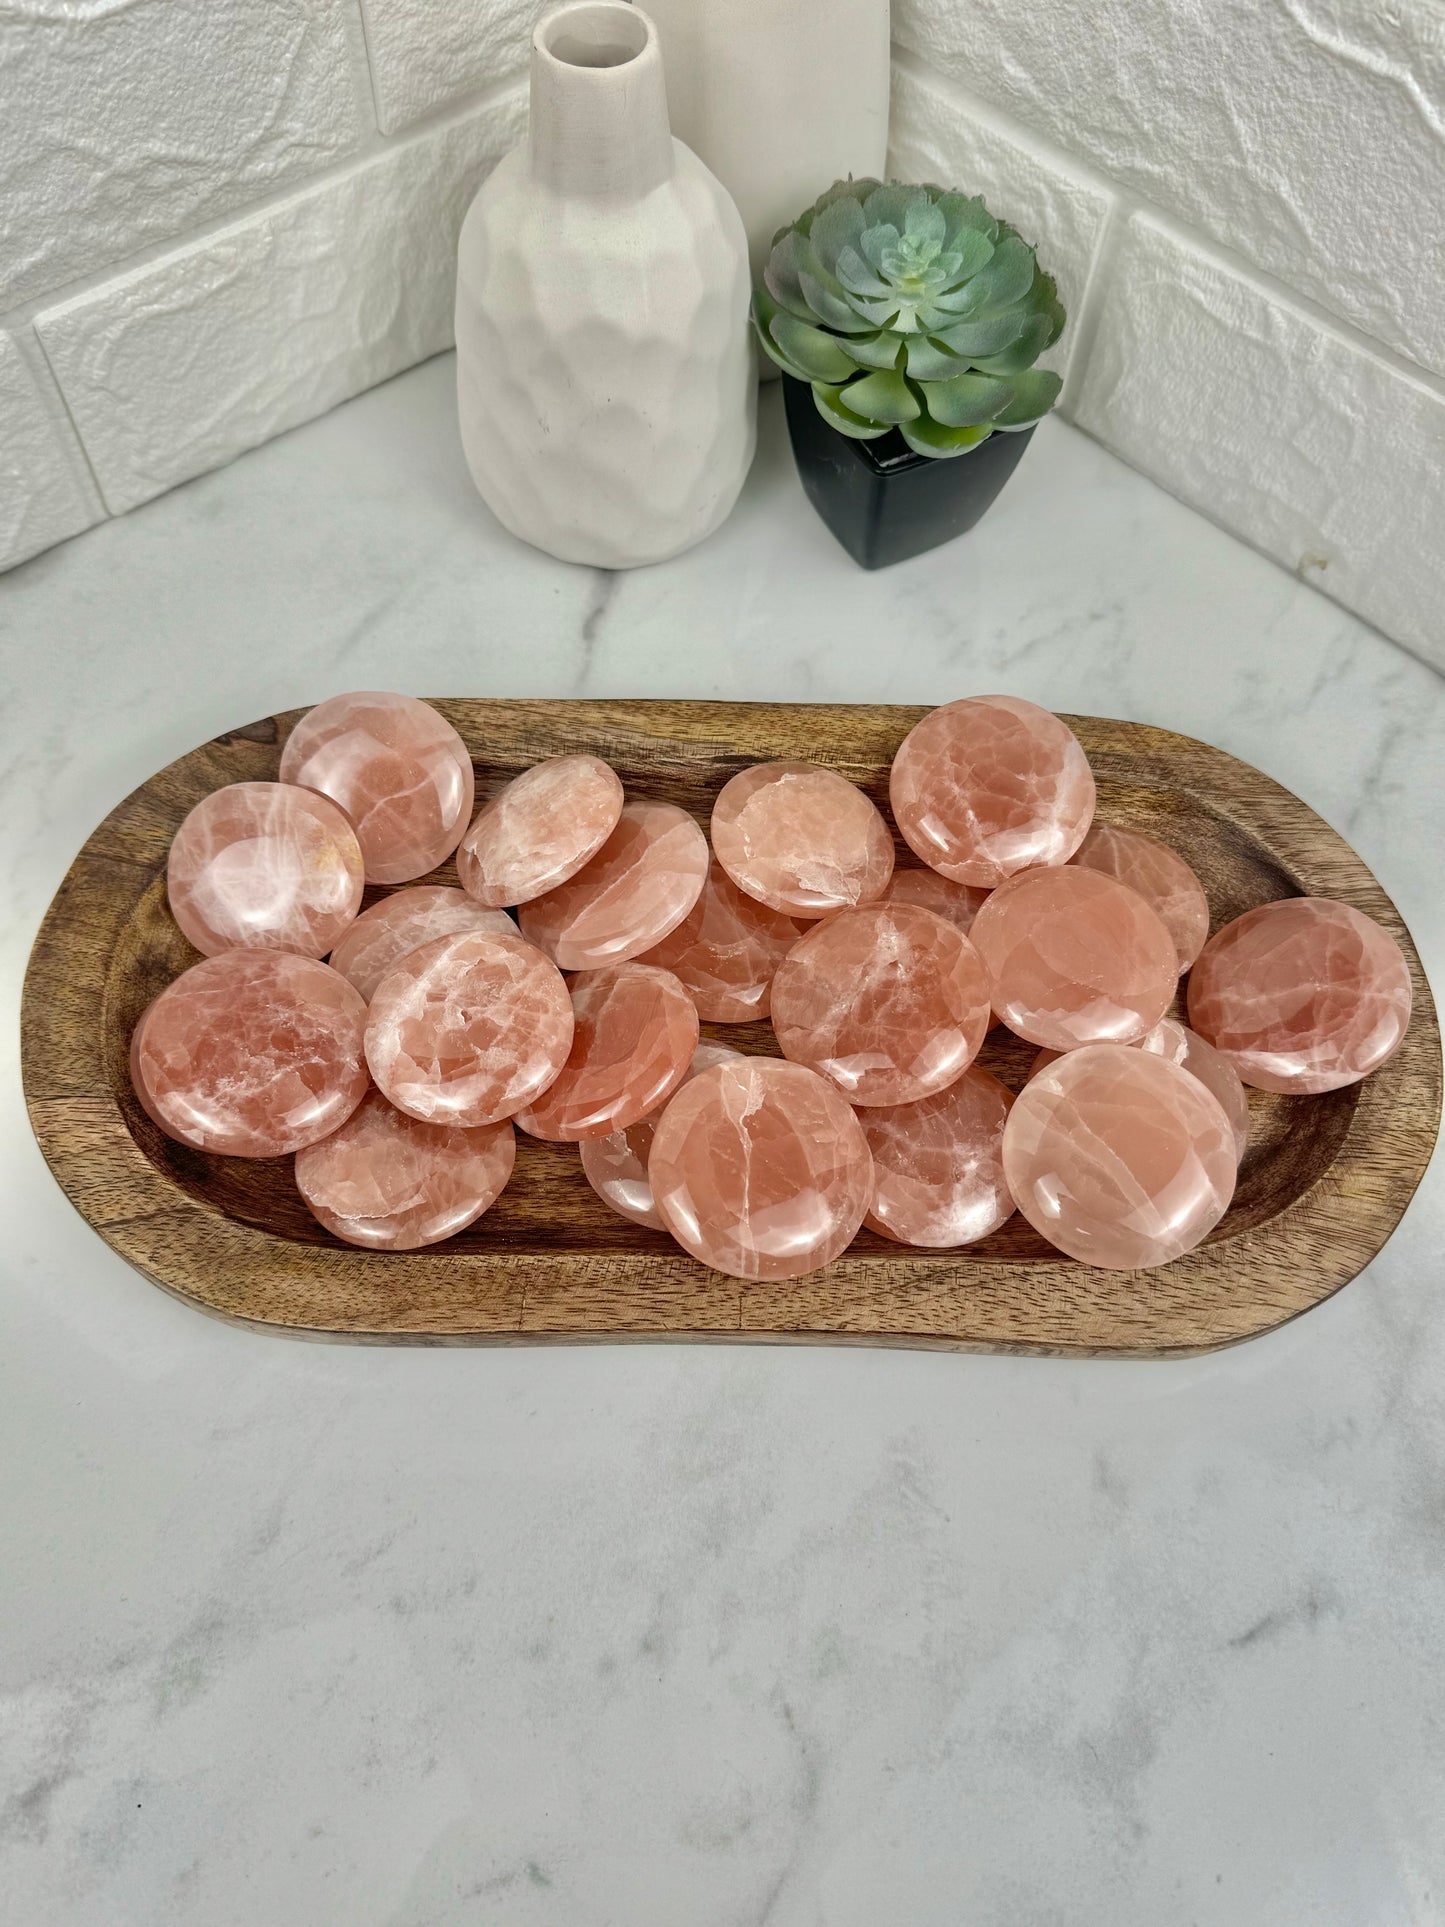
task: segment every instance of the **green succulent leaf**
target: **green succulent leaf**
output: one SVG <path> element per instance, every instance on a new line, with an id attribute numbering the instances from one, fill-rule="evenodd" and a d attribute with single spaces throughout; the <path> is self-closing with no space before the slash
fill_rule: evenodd
<path id="1" fill-rule="evenodd" d="M 870 264 L 852 245 L 845 245 L 836 257 L 835 268 L 836 277 L 850 294 L 864 297 L 883 298 L 891 296 L 893 292 L 888 282 L 881 279 Z M 871 230 L 861 238 L 864 244 L 868 242 L 870 234 L 877 234 L 879 230 Z"/>
<path id="2" fill-rule="evenodd" d="M 841 399 L 841 391 L 837 386 L 816 382 L 811 385 L 816 407 L 821 416 L 840 432 L 854 439 L 865 440 L 876 439 L 889 432 L 890 425 L 867 421 L 854 414 Z"/>
<path id="3" fill-rule="evenodd" d="M 1034 283 L 1036 270 L 1035 252 L 1015 234 L 1001 240 L 994 250 L 992 258 L 970 286 L 978 291 L 978 305 L 972 312 L 983 314 L 1010 307 L 1028 295 Z"/>
<path id="4" fill-rule="evenodd" d="M 1054 338 L 1052 319 L 1046 315 L 1032 315 L 1024 318 L 1020 332 L 1010 344 L 997 353 L 975 356 L 972 365 L 983 373 L 1011 377 L 1029 368 Z"/>
<path id="5" fill-rule="evenodd" d="M 770 320 L 768 332 L 796 370 L 801 370 L 803 379 L 834 383 L 848 380 L 856 370 L 857 365 L 843 348 L 837 337 L 801 320 L 787 311 L 779 310 Z"/>
<path id="6" fill-rule="evenodd" d="M 805 270 L 799 275 L 800 285 L 812 311 L 811 317 L 844 334 L 873 333 L 879 325 L 860 313 L 860 305 L 837 284 L 828 285 Z"/>
<path id="7" fill-rule="evenodd" d="M 843 392 L 844 404 L 857 416 L 868 421 L 892 425 L 916 419 L 923 413 L 919 400 L 902 373 L 895 370 L 870 373 L 849 384 Z"/>
<path id="8" fill-rule="evenodd" d="M 913 452 L 933 458 L 951 458 L 967 453 L 987 439 L 992 431 L 989 425 L 953 428 L 940 425 L 926 418 L 901 424 L 900 431 L 907 445 Z"/>
<path id="9" fill-rule="evenodd" d="M 1002 417 L 1013 401 L 1013 390 L 1008 383 L 983 375 L 964 373 L 946 381 L 926 383 L 922 391 L 929 417 L 938 425 L 953 428 L 976 426 Z"/>
<path id="10" fill-rule="evenodd" d="M 1016 310 L 1000 315 L 970 319 L 945 328 L 938 328 L 932 331 L 939 342 L 949 350 L 966 358 L 977 367 L 983 365 L 979 358 L 998 356 L 1020 337 L 1029 323 L 1029 317 Z M 1009 371 L 990 367 L 985 371 L 1001 373 Z"/>
<path id="11" fill-rule="evenodd" d="M 927 190 L 914 186 L 895 183 L 873 185 L 862 202 L 866 225 L 870 227 L 887 224 L 901 231 L 905 226 L 909 205 L 921 198 L 926 205 Z"/>
<path id="12" fill-rule="evenodd" d="M 844 248 L 851 247 L 856 249 L 866 223 L 860 199 L 851 192 L 839 193 L 835 190 L 836 197 L 824 205 L 819 203 L 808 236 L 822 260 L 836 260 Z"/>
<path id="13" fill-rule="evenodd" d="M 1019 373 L 1006 384 L 999 384 L 1010 390 L 1012 398 L 1006 407 L 992 419 L 995 427 L 1007 430 L 1031 426 L 1049 412 L 1057 400 L 1063 379 L 1053 371 L 1030 368 Z"/>
<path id="14" fill-rule="evenodd" d="M 752 316 L 760 345 L 769 358 L 784 372 L 800 380 L 810 379 L 802 369 L 791 362 L 773 337 L 771 331 L 773 320 L 782 312 L 763 285 L 759 284 L 754 294 Z"/>
<path id="15" fill-rule="evenodd" d="M 906 371 L 911 379 L 927 382 L 943 381 L 969 371 L 971 364 L 967 357 L 958 357 L 928 335 L 914 334 L 906 337 Z M 891 338 L 887 336 L 878 336 L 880 342 Z"/>
<path id="16" fill-rule="evenodd" d="M 900 366 L 900 358 L 905 352 L 905 338 L 908 345 L 907 351 L 911 357 L 911 344 L 917 337 L 902 338 L 892 333 L 885 332 L 874 335 L 850 337 L 845 352 L 859 365 L 878 369 L 892 369 Z M 910 359 L 907 372 L 913 372 Z"/>
<path id="17" fill-rule="evenodd" d="M 974 231 L 982 234 L 992 242 L 1000 232 L 1000 224 L 989 213 L 981 197 L 964 195 L 950 191 L 940 194 L 936 204 L 944 215 L 947 226 L 947 245 L 952 247 L 963 232 Z"/>

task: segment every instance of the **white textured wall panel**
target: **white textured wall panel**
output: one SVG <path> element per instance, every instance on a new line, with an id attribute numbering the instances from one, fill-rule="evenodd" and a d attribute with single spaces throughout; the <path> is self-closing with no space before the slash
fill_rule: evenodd
<path id="1" fill-rule="evenodd" d="M 528 63 L 532 28 L 551 0 L 361 0 L 376 95 L 378 120 L 383 131 L 393 132 L 462 94 L 494 84 L 500 78 L 523 71 Z"/>
<path id="2" fill-rule="evenodd" d="M 91 491 L 79 478 L 80 463 L 66 430 L 45 403 L 13 338 L 0 332 L 0 568 L 8 567 L 91 525 L 98 518 Z"/>

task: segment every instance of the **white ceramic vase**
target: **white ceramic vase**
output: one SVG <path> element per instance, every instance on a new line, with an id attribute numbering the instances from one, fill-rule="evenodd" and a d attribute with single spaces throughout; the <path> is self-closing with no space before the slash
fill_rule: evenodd
<path id="1" fill-rule="evenodd" d="M 618 569 L 660 561 L 709 535 L 730 512 L 751 463 L 755 438 L 755 384 L 748 327 L 749 273 L 743 224 L 728 194 L 693 152 L 671 136 L 657 31 L 646 14 L 621 0 L 580 0 L 544 15 L 532 36 L 530 137 L 494 169 L 467 213 L 459 241 L 456 328 L 460 433 L 476 487 L 502 523 L 518 536 L 565 560 Z"/>

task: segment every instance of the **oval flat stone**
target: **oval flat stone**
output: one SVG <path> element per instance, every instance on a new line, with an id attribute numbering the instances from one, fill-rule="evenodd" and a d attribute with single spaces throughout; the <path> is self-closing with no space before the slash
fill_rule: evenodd
<path id="1" fill-rule="evenodd" d="M 853 1105 L 911 1104 L 947 1086 L 964 1073 L 978 1052 L 990 1022 L 990 985 L 982 960 L 969 937 L 931 911 L 907 904 L 874 905 L 838 913 L 808 931 L 780 966 L 772 989 L 772 1021 L 783 1055 L 829 1078 Z"/>
<path id="2" fill-rule="evenodd" d="M 937 871 L 925 868 L 897 868 L 879 902 L 912 904 L 935 912 L 967 934 L 979 909 L 989 894 L 988 890 L 956 882 Z"/>
<path id="3" fill-rule="evenodd" d="M 1234 1139 L 1225 1111 L 1197 1079 L 1164 1057 L 1117 1045 L 1094 1045 L 1071 1051 L 1033 1077 L 1015 1101 L 1003 1133 L 1004 1175 L 1020 1213 L 1055 1247 L 1088 1264 L 1109 1269 L 1135 1269 L 1166 1263 L 1195 1247 L 1222 1217 L 1233 1193 L 1237 1164 Z"/>
<path id="4" fill-rule="evenodd" d="M 412 1250 L 439 1243 L 474 1222 L 498 1197 L 512 1174 L 516 1140 L 510 1122 L 470 1129 L 423 1123 L 398 1111 L 374 1088 L 338 1131 L 298 1153 L 295 1164 L 296 1185 L 311 1212 L 325 1228 L 346 1242 L 371 1249 Z"/>
<path id="5" fill-rule="evenodd" d="M 1191 967 L 1208 937 L 1210 914 L 1204 889 L 1191 867 L 1170 846 L 1148 834 L 1095 820 L 1070 863 L 1113 877 L 1133 889 L 1155 909 L 1173 938 L 1181 972 Z"/>
<path id="6" fill-rule="evenodd" d="M 334 946 L 360 910 L 364 877 L 361 849 L 348 818 L 330 799 L 286 783 L 250 782 L 227 786 L 202 799 L 186 816 L 172 842 L 167 865 L 167 894 L 172 912 L 185 937 L 206 956 L 237 948 L 271 948 L 319 959 Z"/>
<path id="7" fill-rule="evenodd" d="M 830 1084 L 800 1064 L 750 1057 L 715 1066 L 692 1079 L 665 1107 L 655 1129 L 648 1166 L 654 1199 L 665 1226 L 687 1251 L 715 1269 L 738 1278 L 775 1280 L 800 1276 L 826 1265 L 852 1241 L 872 1201 L 873 1165 L 866 1140 L 852 1109 Z"/>
<path id="8" fill-rule="evenodd" d="M 453 852 L 468 826 L 474 799 L 474 775 L 470 756 L 458 732 L 431 706 L 411 696 L 380 692 L 354 692 L 333 697 L 310 710 L 294 728 L 284 747 L 279 768 L 282 781 L 316 789 L 336 802 L 352 821 L 363 853 L 367 882 L 393 885 L 425 875 Z"/>
<path id="9" fill-rule="evenodd" d="M 994 1012 L 1017 1036 L 1065 1052 L 1087 1043 L 1134 1043 L 1162 1018 L 1175 995 L 1178 973 L 1174 942 L 1159 916 L 1137 893 L 1112 878 L 1073 865 L 1024 873 L 995 889 L 976 917 L 971 934 L 990 976 Z"/>
<path id="10" fill-rule="evenodd" d="M 1093 818 L 1095 783 L 1081 744 L 1059 717 L 1021 698 L 994 695 L 962 699 L 935 709 L 914 727 L 896 753 L 890 776 L 890 802 L 901 834 L 921 861 L 957 881 L 990 890 L 1011 875 L 1032 867 L 1064 864 L 1079 846 Z"/>
<path id="11" fill-rule="evenodd" d="M 974 1242 L 1001 1226 L 1015 1209 L 1003 1172 L 1002 1145 L 1004 1128 L 1013 1099 L 1007 1089 L 989 1073 L 974 1065 L 947 1089 L 920 1102 L 862 1111 L 859 1118 L 876 1168 L 874 1199 L 865 1221 L 871 1229 L 899 1243 L 926 1248 L 951 1248 Z"/>
<path id="12" fill-rule="evenodd" d="M 702 1020 L 727 1024 L 767 1018 L 771 985 L 778 967 L 806 926 L 744 894 L 714 860 L 697 903 L 675 930 L 643 955 L 642 960 L 675 973 L 691 995 Z"/>
<path id="13" fill-rule="evenodd" d="M 576 1028 L 565 1065 L 544 1093 L 516 1115 L 516 1124 L 534 1136 L 554 1141 L 578 1141 L 619 1131 L 654 1112 L 685 1078 L 698 1042 L 699 1023 L 696 1008 L 682 984 L 670 973 L 636 961 L 576 975 L 569 984 Z"/>
<path id="14" fill-rule="evenodd" d="M 1197 1078 L 1220 1103 L 1228 1119 L 1235 1142 L 1237 1158 L 1241 1158 L 1247 1146 L 1250 1118 L 1247 1091 L 1232 1065 L 1201 1036 L 1173 1018 L 1164 1018 L 1133 1046 L 1167 1058 Z M 1058 1059 L 1060 1052 L 1044 1049 L 1034 1059 L 1031 1075 Z"/>
<path id="15" fill-rule="evenodd" d="M 653 1134 L 663 1106 L 658 1107 L 644 1118 L 614 1133 L 581 1141 L 579 1148 L 583 1172 L 595 1193 L 624 1219 L 658 1230 L 665 1229 L 653 1199 L 648 1170 Z M 718 1063 L 740 1058 L 741 1053 L 728 1048 L 703 1043 L 698 1045 L 683 1082 Z"/>
<path id="16" fill-rule="evenodd" d="M 884 818 L 863 792 L 836 772 L 812 763 L 772 762 L 743 770 L 722 786 L 711 817 L 712 844 L 719 863 L 743 892 L 787 916 L 811 920 L 879 897 L 888 882 L 894 863 L 893 841 Z"/>
<path id="17" fill-rule="evenodd" d="M 624 803 L 623 784 L 611 767 L 596 756 L 580 754 L 549 759 L 522 772 L 485 805 L 457 848 L 457 871 L 463 889 L 481 904 L 492 908 L 519 905 L 550 891 L 577 873 L 602 847 L 617 825 Z"/>
<path id="18" fill-rule="evenodd" d="M 668 803 L 640 800 L 625 804 L 616 827 L 598 853 L 574 876 L 554 890 L 521 906 L 518 917 L 524 935 L 568 971 L 596 968 L 635 959 L 661 941 L 690 913 L 702 892 L 709 861 L 706 838 L 690 815 Z"/>
<path id="19" fill-rule="evenodd" d="M 379 984 L 370 1003 L 365 1036 L 366 1057 L 379 1089 L 399 1109 L 426 1122 L 476 1127 L 507 1119 L 542 1095 L 566 1062 L 574 1027 L 572 1005 L 563 976 L 543 954 L 520 937 L 474 931 L 433 940 L 407 954 Z"/>
<path id="20" fill-rule="evenodd" d="M 1322 898 L 1302 897 L 1274 902 L 1244 913 L 1210 939 L 1194 967 L 1187 992 L 1190 1024 L 1230 1062 L 1246 1084 L 1278 1093 L 1320 1093 L 1353 1084 L 1381 1065 L 1400 1044 L 1408 1026 L 1413 1001 L 1409 972 L 1401 947 L 1385 928 L 1351 906 Z"/>
<path id="21" fill-rule="evenodd" d="M 396 891 L 360 914 L 331 952 L 330 964 L 351 982 L 369 1002 L 381 980 L 411 951 L 441 936 L 480 931 L 516 936 L 516 924 L 502 912 L 483 908 L 457 887 L 436 885 L 418 885 Z"/>
<path id="22" fill-rule="evenodd" d="M 235 949 L 195 964 L 158 995 L 142 1016 L 131 1038 L 131 1078 L 142 1107 L 168 1136 L 195 1149 L 237 1157 L 271 1158 L 299 1150 L 338 1129 L 363 1099 L 368 1081 L 362 1045 L 367 1006 L 355 989 L 325 963 L 289 953 Z"/>

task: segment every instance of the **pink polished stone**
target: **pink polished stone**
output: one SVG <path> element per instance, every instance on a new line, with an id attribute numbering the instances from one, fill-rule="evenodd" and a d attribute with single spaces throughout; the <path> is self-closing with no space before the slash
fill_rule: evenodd
<path id="1" fill-rule="evenodd" d="M 731 778 L 717 796 L 711 819 L 712 844 L 719 863 L 743 892 L 787 916 L 811 920 L 879 897 L 890 879 L 894 861 L 893 841 L 884 818 L 862 791 L 835 772 L 815 764 L 775 762 L 750 767 Z"/>
<path id="2" fill-rule="evenodd" d="M 520 937 L 474 931 L 437 939 L 407 954 L 375 989 L 366 1024 L 366 1056 L 378 1087 L 397 1108 L 423 1121 L 472 1128 L 509 1118 L 539 1097 L 561 1071 L 571 1045 L 574 1023 L 566 982 L 546 957 Z"/>
<path id="3" fill-rule="evenodd" d="M 383 978 L 411 951 L 441 936 L 480 931 L 517 936 L 516 924 L 501 911 L 483 908 L 457 887 L 421 885 L 400 890 L 378 901 L 357 918 L 334 949 L 329 960 L 369 1001 Z"/>
<path id="4" fill-rule="evenodd" d="M 990 989 L 982 960 L 968 936 L 930 911 L 908 904 L 872 905 L 836 914 L 810 931 L 787 956 L 773 981 L 772 1022 L 783 1055 L 828 1077 L 853 1105 L 911 1104 L 953 1083 L 973 1063 L 990 1023 Z"/>
<path id="5" fill-rule="evenodd" d="M 517 905 L 547 893 L 577 873 L 601 849 L 617 825 L 624 803 L 623 784 L 608 764 L 595 756 L 579 754 L 552 759 L 531 767 L 510 782 L 482 809 L 457 850 L 457 870 L 462 887 L 481 904 L 495 908 Z"/>
<path id="6" fill-rule="evenodd" d="M 330 799 L 285 783 L 249 782 L 227 786 L 202 799 L 187 815 L 172 841 L 167 868 L 167 895 L 173 915 L 186 938 L 206 956 L 237 948 L 267 948 L 317 958 L 327 953 L 357 915 L 363 896 L 363 857 L 350 821 Z"/>
<path id="7" fill-rule="evenodd" d="M 1170 846 L 1147 834 L 1095 820 L 1071 863 L 1110 876 L 1132 888 L 1154 908 L 1173 937 L 1181 973 L 1193 964 L 1208 937 L 1210 913 L 1203 887 L 1191 867 Z"/>
<path id="8" fill-rule="evenodd" d="M 1164 1264 L 1197 1246 L 1223 1215 L 1233 1194 L 1237 1163 L 1233 1133 L 1221 1105 L 1194 1077 L 1166 1058 L 1120 1045 L 1094 1045 L 1071 1051 L 1033 1077 L 1013 1104 L 1003 1136 L 1004 1175 L 1020 1213 L 1055 1247 L 1088 1264 L 1109 1269 L 1133 1269 Z"/>
<path id="9" fill-rule="evenodd" d="M 866 1223 L 882 1235 L 909 1246 L 951 1248 L 979 1240 L 1007 1221 L 1015 1207 L 1002 1172 L 1002 1136 L 1013 1097 L 996 1078 L 974 1065 L 946 1090 L 916 1103 L 865 1111 L 859 1116 L 875 1165 L 875 1193 Z"/>
<path id="10" fill-rule="evenodd" d="M 651 800 L 625 804 L 616 827 L 598 853 L 577 874 L 554 890 L 521 906 L 519 918 L 523 934 L 568 971 L 591 969 L 635 959 L 653 947 L 679 925 L 697 903 L 705 881 L 709 862 L 706 838 L 692 818 L 676 806 Z"/>
<path id="11" fill-rule="evenodd" d="M 1025 873 L 996 888 L 977 915 L 971 934 L 991 978 L 993 1011 L 1011 1030 L 1028 1041 L 1064 1051 L 1095 1042 L 1133 1043 L 1166 1013 L 1177 988 L 1177 957 L 1172 937 L 1155 911 L 1129 887 L 1091 870 L 1069 866 Z"/>
<path id="12" fill-rule="evenodd" d="M 1396 940 L 1374 920 L 1344 903 L 1304 896 L 1267 904 L 1243 914 L 1210 939 L 1191 973 L 1188 997 L 1190 1024 L 1233 1064 L 1245 1084 L 1280 1093 L 1321 1093 L 1353 1084 L 1381 1065 L 1401 1043 L 1409 1023 L 1412 996 L 1408 965 Z"/>
<path id="13" fill-rule="evenodd" d="M 644 1118 L 620 1131 L 582 1141 L 579 1148 L 583 1173 L 598 1196 L 623 1218 L 656 1230 L 666 1229 L 653 1201 L 648 1166 L 652 1141 L 662 1106 Z M 705 1043 L 698 1046 L 682 1083 L 719 1063 L 740 1058 L 741 1052 Z"/>
<path id="14" fill-rule="evenodd" d="M 361 1102 L 369 1083 L 361 1044 L 367 1007 L 355 989 L 325 963 L 288 953 L 236 949 L 202 961 L 183 973 L 151 1003 L 133 1032 L 130 1057 L 131 1078 L 140 1103 L 165 1133 L 191 1148 L 230 1156 L 262 1158 L 295 1152 L 337 1130 Z"/>
<path id="15" fill-rule="evenodd" d="M 987 890 L 959 883 L 932 869 L 896 869 L 886 890 L 878 901 L 885 903 L 907 903 L 931 910 L 954 924 L 967 935 L 975 917 L 989 894 Z"/>
<path id="16" fill-rule="evenodd" d="M 282 750 L 281 780 L 318 790 L 338 803 L 354 823 L 365 861 L 367 881 L 378 885 L 406 882 L 426 874 L 452 853 L 466 830 L 474 801 L 474 774 L 469 752 L 456 730 L 431 706 L 407 695 L 355 691 L 329 699 L 309 711 L 295 727 Z"/>
<path id="17" fill-rule="evenodd" d="M 399 1112 L 373 1089 L 339 1130 L 296 1155 L 296 1184 L 310 1211 L 324 1227 L 346 1242 L 373 1249 L 415 1250 L 448 1238 L 476 1220 L 500 1195 L 512 1173 L 516 1141 L 510 1122 L 470 1129 L 422 1123 Z"/>
<path id="18" fill-rule="evenodd" d="M 648 1168 L 655 1204 L 665 1226 L 687 1251 L 717 1270 L 738 1278 L 776 1280 L 804 1275 L 832 1261 L 854 1237 L 873 1198 L 873 1164 L 866 1140 L 854 1112 L 831 1085 L 804 1066 L 751 1057 L 715 1066 L 692 1079 L 664 1109 L 655 1129 Z"/>
<path id="19" fill-rule="evenodd" d="M 516 1115 L 517 1124 L 534 1136 L 555 1141 L 577 1141 L 621 1131 L 655 1111 L 685 1078 L 698 1042 L 698 1015 L 689 994 L 670 972 L 633 962 L 577 975 L 570 984 L 576 1031 L 565 1066 L 543 1095 Z"/>
<path id="20" fill-rule="evenodd" d="M 778 966 L 801 935 L 804 925 L 742 893 L 715 860 L 696 904 L 674 931 L 643 955 L 642 960 L 673 972 L 688 990 L 702 1019 L 722 1023 L 755 1021 L 768 1017 L 770 988 Z"/>
<path id="21" fill-rule="evenodd" d="M 906 736 L 893 761 L 889 798 L 901 834 L 920 860 L 956 881 L 988 889 L 1026 868 L 1064 864 L 1079 846 L 1093 818 L 1095 783 L 1081 744 L 1060 718 L 1030 702 L 1009 696 L 986 696 L 959 700 L 932 711 Z"/>
<path id="22" fill-rule="evenodd" d="M 1250 1120 L 1248 1098 L 1244 1085 L 1230 1063 L 1198 1034 L 1173 1018 L 1164 1018 L 1133 1046 L 1167 1058 L 1197 1078 L 1220 1103 L 1228 1119 L 1235 1142 L 1237 1158 L 1242 1158 L 1247 1145 Z M 1031 1076 L 1063 1054 L 1045 1048 L 1033 1061 Z"/>

